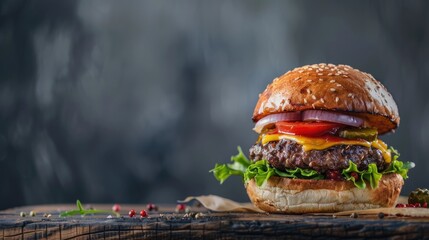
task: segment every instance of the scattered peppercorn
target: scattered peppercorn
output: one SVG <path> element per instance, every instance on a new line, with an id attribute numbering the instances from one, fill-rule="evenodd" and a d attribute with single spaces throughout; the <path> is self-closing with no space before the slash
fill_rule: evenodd
<path id="1" fill-rule="evenodd" d="M 34 211 L 30 211 L 29 216 L 33 217 L 37 215 L 36 214 Z"/>
<path id="2" fill-rule="evenodd" d="M 358 218 L 358 214 L 354 212 L 354 214 L 353 212 L 350 216 L 350 218 Z"/>
<path id="3" fill-rule="evenodd" d="M 112 211 L 117 212 L 119 212 L 121 208 L 119 204 L 114 204 L 112 207 Z"/>
<path id="4" fill-rule="evenodd" d="M 382 219 L 386 216 L 385 215 L 383 212 L 379 212 L 378 214 L 378 218 L 381 219 Z"/>
<path id="5" fill-rule="evenodd" d="M 158 211 L 158 206 L 154 205 L 156 204 L 149 203 L 149 205 L 148 203 L 146 209 L 149 211 Z"/>
<path id="6" fill-rule="evenodd" d="M 396 205 L 396 208 L 404 208 L 407 206 L 405 204 L 399 203 Z"/>
<path id="7" fill-rule="evenodd" d="M 128 214 L 130 216 L 128 217 L 132 217 L 131 218 L 135 216 L 136 213 L 134 209 L 131 209 Z"/>
<path id="8" fill-rule="evenodd" d="M 186 204 L 177 204 L 175 211 L 177 212 L 181 212 L 185 211 L 186 206 L 184 205 Z"/>
<path id="9" fill-rule="evenodd" d="M 196 218 L 195 217 L 197 213 L 193 212 L 189 212 L 188 214 L 187 212 L 188 217 L 192 218 Z"/>
<path id="10" fill-rule="evenodd" d="M 426 208 L 428 207 L 428 203 L 426 202 L 424 203 L 410 203 L 406 204 L 398 203 L 396 206 L 396 208 Z"/>
<path id="11" fill-rule="evenodd" d="M 148 215 L 146 211 L 145 210 L 141 210 L 140 213 L 141 218 L 145 218 L 149 216 Z"/>
<path id="12" fill-rule="evenodd" d="M 20 212 L 20 216 L 22 217 L 26 217 L 26 213 L 24 212 Z"/>
<path id="13" fill-rule="evenodd" d="M 195 217 L 196 219 L 200 219 L 200 218 L 204 217 L 204 214 L 200 212 L 196 214 Z"/>

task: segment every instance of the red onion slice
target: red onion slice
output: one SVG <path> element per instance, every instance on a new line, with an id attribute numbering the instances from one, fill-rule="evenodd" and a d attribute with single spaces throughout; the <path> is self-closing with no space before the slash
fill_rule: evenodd
<path id="1" fill-rule="evenodd" d="M 364 122 L 364 120 L 360 118 L 354 116 L 332 112 L 320 110 L 307 110 L 302 112 L 302 121 L 324 121 L 338 123 L 356 127 L 362 126 Z"/>
<path id="2" fill-rule="evenodd" d="M 263 129 L 263 128 L 269 124 L 275 123 L 281 121 L 302 121 L 301 112 L 288 112 L 286 113 L 281 113 L 271 114 L 266 116 L 262 118 L 256 123 L 254 128 L 253 130 L 260 134 Z"/>

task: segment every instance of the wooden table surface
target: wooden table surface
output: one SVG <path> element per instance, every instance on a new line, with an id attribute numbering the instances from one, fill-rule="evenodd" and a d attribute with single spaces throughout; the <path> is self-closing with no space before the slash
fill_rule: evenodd
<path id="1" fill-rule="evenodd" d="M 190 211 L 194 214 L 176 213 L 173 205 L 161 205 L 158 212 L 149 212 L 149 218 L 131 217 L 127 215 L 128 209 L 134 209 L 138 212 L 146 205 L 122 205 L 121 217 L 107 218 L 108 214 L 104 214 L 88 216 L 58 217 L 61 211 L 74 209 L 75 205 L 49 205 L 20 207 L 6 210 L 0 212 L 0 239 L 7 239 L 143 239 L 260 239 L 270 237 L 299 239 L 310 238 L 329 239 L 342 238 L 384 238 L 407 239 L 420 239 L 429 238 L 429 219 L 391 216 L 386 216 L 382 219 L 375 216 L 360 216 L 354 219 L 348 216 L 335 218 L 331 215 L 291 215 L 248 213 L 213 213 L 201 208 L 193 207 Z M 111 209 L 112 205 L 100 205 L 94 204 L 93 207 L 97 209 Z M 28 213 L 35 210 L 36 216 L 21 217 L 20 212 Z M 194 213 L 201 213 L 197 218 Z M 50 218 L 45 216 L 51 214 Z"/>

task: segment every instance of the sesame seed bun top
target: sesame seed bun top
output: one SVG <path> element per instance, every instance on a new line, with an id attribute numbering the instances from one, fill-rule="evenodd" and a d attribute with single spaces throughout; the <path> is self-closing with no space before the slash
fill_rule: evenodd
<path id="1" fill-rule="evenodd" d="M 302 67 L 296 68 L 273 80 L 259 96 L 252 118 L 255 122 L 267 115 L 274 113 L 309 110 L 311 109 L 337 111 L 343 112 L 363 118 L 365 121 L 365 127 L 374 127 L 378 129 L 379 135 L 393 130 L 399 125 L 400 119 L 397 106 L 392 96 L 382 84 L 374 79 L 372 75 L 358 70 L 346 65 L 319 64 L 307 65 Z"/>

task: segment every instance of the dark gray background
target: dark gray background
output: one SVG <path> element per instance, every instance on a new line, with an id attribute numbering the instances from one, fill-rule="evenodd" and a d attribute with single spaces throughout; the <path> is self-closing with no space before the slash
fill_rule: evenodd
<path id="1" fill-rule="evenodd" d="M 29 204 L 72 202 L 79 198 L 84 202 L 172 203 L 189 195 L 216 194 L 241 201 L 248 201 L 240 178 L 231 179 L 220 186 L 208 172 L 217 162 L 228 162 L 238 144 L 247 150 L 258 136 L 252 131 L 251 115 L 258 95 L 273 78 L 297 66 L 321 62 L 346 64 L 371 73 L 389 89 L 400 108 L 401 124 L 397 132 L 383 139 L 400 150 L 402 159 L 415 161 L 417 168 L 412 171 L 403 191 L 404 195 L 416 187 L 428 187 L 429 117 L 428 79 L 429 73 L 429 1 L 136 1 L 37 1 L 9 0 L 0 3 L 0 208 Z"/>

